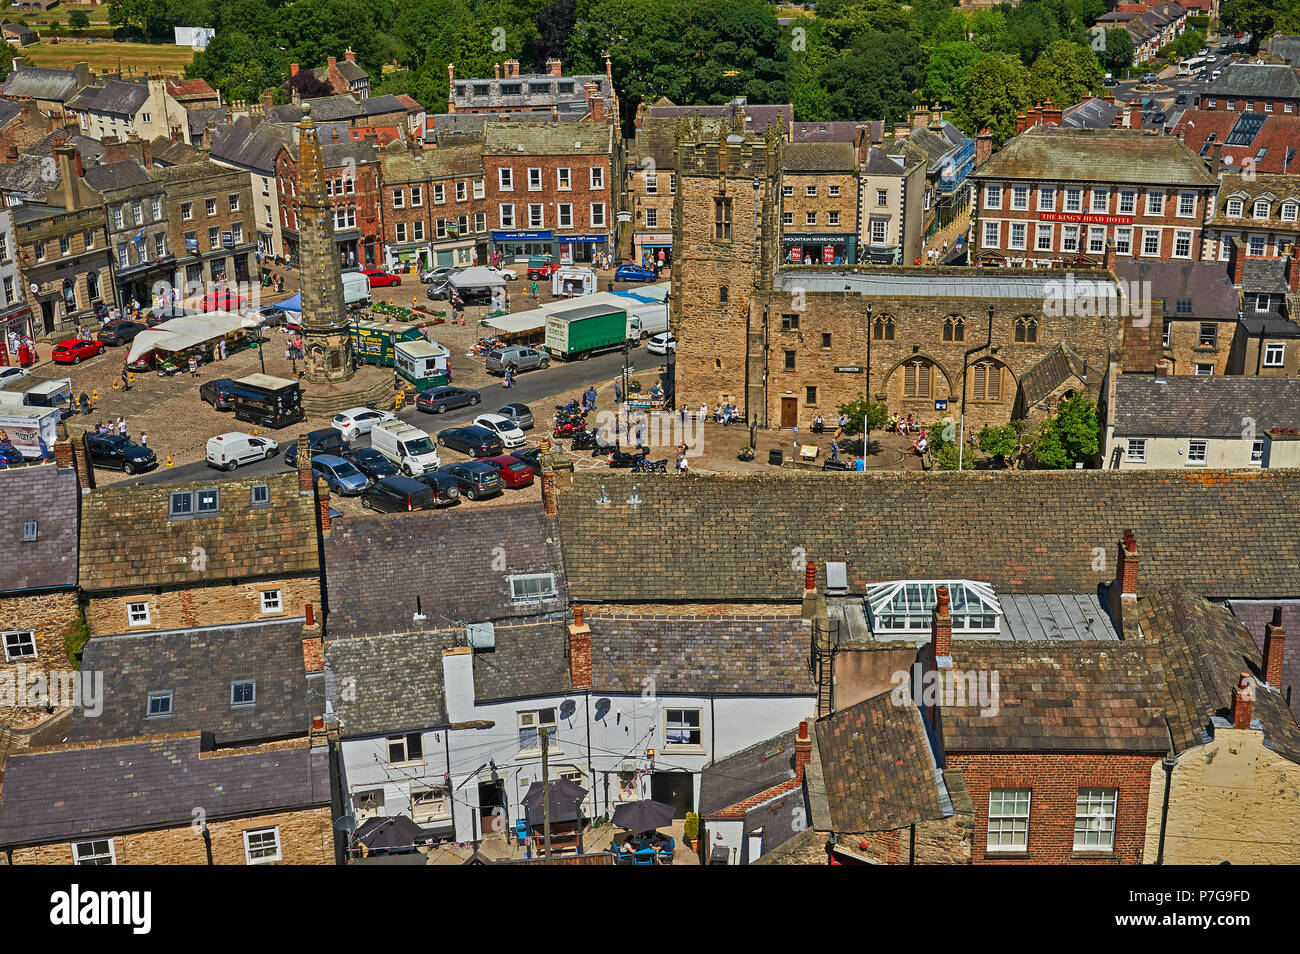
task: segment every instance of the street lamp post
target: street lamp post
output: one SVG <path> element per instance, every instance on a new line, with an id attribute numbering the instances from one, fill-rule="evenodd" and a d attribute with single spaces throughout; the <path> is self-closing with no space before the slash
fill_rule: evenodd
<path id="1" fill-rule="evenodd" d="M 988 313 L 989 317 L 986 343 L 967 350 L 964 355 L 962 378 L 961 422 L 958 436 L 959 450 L 959 473 L 962 469 L 964 446 L 966 440 L 965 429 L 965 410 L 967 387 L 966 377 L 970 357 L 991 347 L 991 334 L 994 312 L 994 306 L 989 306 Z"/>

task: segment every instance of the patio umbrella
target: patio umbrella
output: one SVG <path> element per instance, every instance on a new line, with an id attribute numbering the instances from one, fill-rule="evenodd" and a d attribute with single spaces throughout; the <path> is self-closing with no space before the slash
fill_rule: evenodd
<path id="1" fill-rule="evenodd" d="M 415 845 L 428 843 L 429 837 L 422 828 L 407 816 L 399 815 L 367 819 L 353 834 L 354 840 L 363 844 L 372 851 L 379 850 L 396 851 L 404 849 L 413 849 Z"/>
<path id="2" fill-rule="evenodd" d="M 649 832 L 671 824 L 674 816 L 674 810 L 672 806 L 650 800 L 643 800 L 623 803 L 616 806 L 613 816 L 613 824 L 634 833 Z"/>
<path id="3" fill-rule="evenodd" d="M 565 822 L 577 820 L 580 814 L 581 804 L 588 792 L 572 781 L 565 779 L 558 779 L 549 783 L 549 797 L 551 818 L 552 822 Z M 534 826 L 542 824 L 544 817 L 545 785 L 541 782 L 533 782 L 522 800 L 526 811 L 528 823 Z"/>

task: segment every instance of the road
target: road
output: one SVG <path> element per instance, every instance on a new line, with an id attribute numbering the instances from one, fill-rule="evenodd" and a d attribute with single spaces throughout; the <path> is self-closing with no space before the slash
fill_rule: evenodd
<path id="1" fill-rule="evenodd" d="M 538 424 L 528 434 L 534 440 L 549 433 L 548 423 L 556 401 L 550 400 L 557 395 L 570 395 L 575 398 L 591 384 L 598 385 L 618 377 L 623 367 L 623 354 L 618 352 L 595 357 L 583 362 L 555 362 L 547 369 L 520 374 L 511 390 L 493 384 L 482 390 L 483 400 L 479 406 L 453 410 L 437 415 L 426 414 L 410 406 L 398 413 L 398 418 L 425 430 L 433 435 L 446 428 L 468 424 L 479 414 L 494 411 L 507 402 L 530 404 Z M 136 479 L 143 484 L 231 479 L 285 472 L 289 469 L 281 456 L 247 465 L 233 472 L 218 471 L 201 461 L 170 468 L 163 466 Z M 663 365 L 664 357 L 647 354 L 643 346 L 633 350 L 630 359 L 631 370 L 649 370 Z M 289 427 L 267 435 L 281 444 L 282 450 L 295 440 L 300 432 L 300 427 Z M 353 448 L 369 447 L 368 434 L 353 442 Z M 245 429 L 245 425 L 230 418 L 230 430 Z M 608 405 L 613 402 L 607 398 L 601 403 Z"/>

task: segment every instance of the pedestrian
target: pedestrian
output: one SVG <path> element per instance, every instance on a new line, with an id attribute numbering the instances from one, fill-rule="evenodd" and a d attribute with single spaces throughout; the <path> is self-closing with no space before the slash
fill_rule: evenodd
<path id="1" fill-rule="evenodd" d="M 347 455 L 350 451 L 350 440 L 345 433 L 342 437 L 340 445 L 341 455 Z"/>
<path id="2" fill-rule="evenodd" d="M 139 443 L 141 447 L 147 447 L 147 442 L 148 438 L 147 433 L 142 431 L 140 436 Z"/>
<path id="3" fill-rule="evenodd" d="M 538 296 L 538 282 L 534 280 L 531 284 L 531 290 L 532 296 L 536 301 Z"/>
<path id="4" fill-rule="evenodd" d="M 831 453 L 831 460 L 837 462 L 839 461 L 839 444 L 838 440 L 833 440 L 830 447 Z"/>
<path id="5" fill-rule="evenodd" d="M 91 413 L 90 400 L 89 395 L 83 391 L 79 397 L 79 403 L 83 416 L 87 416 Z"/>
<path id="6" fill-rule="evenodd" d="M 123 416 L 119 415 L 116 426 L 117 435 L 121 437 L 126 437 L 126 423 Z"/>
<path id="7" fill-rule="evenodd" d="M 195 356 L 191 355 L 188 361 L 189 370 L 193 378 L 197 378 L 198 374 L 198 363 Z"/>
<path id="8" fill-rule="evenodd" d="M 228 351 L 226 339 L 222 338 L 219 343 L 219 348 L 220 360 L 226 360 Z"/>
<path id="9" fill-rule="evenodd" d="M 620 382 L 615 382 L 614 386 L 615 400 L 616 404 L 622 404 L 622 388 Z"/>
<path id="10" fill-rule="evenodd" d="M 131 388 L 130 383 L 129 372 L 124 362 L 124 367 L 121 375 L 122 387 L 124 391 L 129 391 Z"/>

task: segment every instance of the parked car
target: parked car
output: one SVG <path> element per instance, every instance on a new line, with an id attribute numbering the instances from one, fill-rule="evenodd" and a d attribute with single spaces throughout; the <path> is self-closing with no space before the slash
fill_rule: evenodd
<path id="1" fill-rule="evenodd" d="M 106 323 L 97 334 L 97 340 L 111 346 L 116 346 L 128 343 L 138 334 L 148 328 L 147 324 L 123 319 Z"/>
<path id="2" fill-rule="evenodd" d="M 385 287 L 401 285 L 401 280 L 400 276 L 389 273 L 381 269 L 370 269 L 362 272 L 367 278 L 371 287 Z"/>
<path id="3" fill-rule="evenodd" d="M 1104 80 L 1104 87 L 1118 87 L 1120 82 L 1112 77 L 1109 77 Z"/>
<path id="4" fill-rule="evenodd" d="M 1174 105 L 1184 105 L 1187 100 L 1187 93 L 1179 93 L 1174 100 Z"/>
<path id="5" fill-rule="evenodd" d="M 361 494 L 369 485 L 370 481 L 363 473 L 350 462 L 340 457 L 330 454 L 313 454 L 311 465 L 313 473 L 324 478 L 331 491 L 337 492 L 345 496 L 353 496 Z"/>
<path id="6" fill-rule="evenodd" d="M 458 503 L 461 495 L 460 485 L 451 475 L 434 470 L 426 472 L 413 478 L 418 482 L 423 484 L 432 492 L 432 501 L 435 506 L 446 506 Z"/>
<path id="7" fill-rule="evenodd" d="M 670 352 L 675 352 L 676 344 L 675 336 L 670 333 L 666 332 L 649 338 L 646 348 L 648 354 L 665 355 Z"/>
<path id="8" fill-rule="evenodd" d="M 530 408 L 526 405 L 518 403 L 512 403 L 499 408 L 496 413 L 512 421 L 522 430 L 530 430 L 534 425 L 534 419 Z"/>
<path id="9" fill-rule="evenodd" d="M 500 455 L 504 449 L 503 441 L 493 432 L 477 426 L 468 426 L 447 429 L 437 433 L 437 445 L 459 451 L 471 457 L 485 457 Z"/>
<path id="10" fill-rule="evenodd" d="M 441 386 L 424 391 L 417 395 L 416 402 L 417 410 L 428 413 L 443 413 L 451 409 L 480 404 L 481 396 L 478 391 L 449 386 Z"/>
<path id="11" fill-rule="evenodd" d="M 496 496 L 503 492 L 503 484 L 496 467 L 479 461 L 469 461 L 444 465 L 438 470 L 454 480 L 463 494 L 471 500 L 478 500 Z"/>
<path id="12" fill-rule="evenodd" d="M 486 266 L 487 270 L 497 275 L 507 281 L 514 281 L 518 280 L 518 273 L 515 269 L 507 267 L 491 266 Z"/>
<path id="13" fill-rule="evenodd" d="M 496 435 L 502 442 L 506 449 L 521 448 L 527 444 L 527 439 L 523 431 L 512 420 L 496 414 L 481 414 L 474 419 L 473 425 L 484 429 Z"/>
<path id="14" fill-rule="evenodd" d="M 31 372 L 27 369 L 16 366 L 5 366 L 0 368 L 0 387 L 18 378 L 29 376 Z"/>
<path id="15" fill-rule="evenodd" d="M 336 414 L 331 425 L 338 430 L 342 436 L 350 440 L 355 440 L 360 434 L 369 434 L 376 424 L 396 419 L 396 415 L 392 412 L 369 407 L 356 407 Z"/>
<path id="16" fill-rule="evenodd" d="M 399 471 L 391 462 L 378 451 L 373 448 L 362 448 L 348 452 L 344 457 L 364 474 L 375 481 L 398 475 Z"/>
<path id="17" fill-rule="evenodd" d="M 309 446 L 313 457 L 319 454 L 329 454 L 336 455 L 341 452 L 342 436 L 340 432 L 332 427 L 307 432 Z M 296 439 L 287 446 L 284 453 L 284 461 L 290 468 L 297 468 L 298 444 Z"/>
<path id="18" fill-rule="evenodd" d="M 458 269 L 453 266 L 438 266 L 420 273 L 420 281 L 425 284 L 434 283 L 443 283 Z"/>
<path id="19" fill-rule="evenodd" d="M 626 264 L 621 266 L 616 270 L 615 281 L 625 281 L 648 282 L 655 281 L 655 274 L 653 270 L 639 265 Z"/>
<path id="20" fill-rule="evenodd" d="M 530 486 L 534 481 L 534 471 L 533 467 L 512 455 L 499 456 L 481 459 L 481 462 L 495 468 L 504 485 L 508 488 L 515 489 Z"/>
<path id="21" fill-rule="evenodd" d="M 270 458 L 278 452 L 278 443 L 269 439 L 240 432 L 230 432 L 209 439 L 206 446 L 205 459 L 209 465 L 233 472 L 240 465 Z"/>
<path id="22" fill-rule="evenodd" d="M 509 364 L 514 364 L 516 370 L 523 371 L 548 368 L 550 363 L 550 355 L 533 348 L 518 346 L 511 346 L 494 350 L 488 354 L 485 360 L 485 368 L 489 373 L 504 374 L 505 367 Z"/>
<path id="23" fill-rule="evenodd" d="M 69 339 L 56 345 L 52 350 L 52 361 L 56 363 L 65 363 L 78 364 L 84 359 L 93 357 L 105 351 L 107 346 L 102 342 L 93 340 Z"/>
<path id="24" fill-rule="evenodd" d="M 381 479 L 362 492 L 360 500 L 363 508 L 382 513 L 406 512 L 423 510 L 434 505 L 433 493 L 428 485 L 408 477 L 398 475 Z"/>
<path id="25" fill-rule="evenodd" d="M 547 279 L 563 265 L 553 262 L 549 256 L 535 256 L 529 259 L 527 266 L 527 276 L 530 281 Z"/>
<path id="26" fill-rule="evenodd" d="M 532 469 L 535 474 L 542 473 L 541 456 L 542 452 L 540 447 L 531 447 L 516 451 L 510 455 L 519 461 Z"/>
<path id="27" fill-rule="evenodd" d="M 24 454 L 11 444 L 7 443 L 0 443 L 0 467 L 5 467 L 12 466 L 24 463 L 25 459 Z"/>
<path id="28" fill-rule="evenodd" d="M 457 293 L 465 305 L 487 305 L 493 303 L 493 288 L 486 286 L 467 286 L 454 289 L 450 282 L 430 286 L 426 296 L 433 300 L 450 300 L 453 292 Z"/>
<path id="29" fill-rule="evenodd" d="M 426 297 L 431 300 L 450 300 L 452 288 L 449 281 L 444 278 L 431 283 L 427 290 Z"/>
<path id="30" fill-rule="evenodd" d="M 209 404 L 216 410 L 220 411 L 233 410 L 234 404 L 234 398 L 231 390 L 234 385 L 234 380 L 226 378 L 222 378 L 205 382 L 200 386 L 199 393 L 200 399 Z"/>

